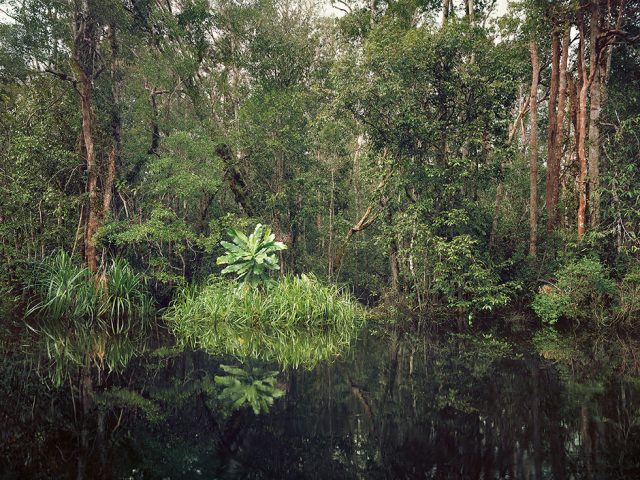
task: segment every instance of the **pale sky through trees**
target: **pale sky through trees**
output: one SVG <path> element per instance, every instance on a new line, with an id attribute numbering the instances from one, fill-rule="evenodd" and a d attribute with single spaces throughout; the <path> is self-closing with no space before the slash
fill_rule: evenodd
<path id="1" fill-rule="evenodd" d="M 493 14 L 495 16 L 499 16 L 505 14 L 508 6 L 508 0 L 497 0 L 496 3 Z M 331 6 L 331 0 L 326 0 L 325 8 L 323 13 L 337 16 L 341 16 L 345 13 Z"/>

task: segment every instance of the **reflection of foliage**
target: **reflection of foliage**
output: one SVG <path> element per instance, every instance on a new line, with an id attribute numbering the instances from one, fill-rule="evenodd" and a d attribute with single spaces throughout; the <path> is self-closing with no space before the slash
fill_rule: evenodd
<path id="1" fill-rule="evenodd" d="M 570 343 L 568 338 L 562 336 L 555 330 L 551 328 L 546 328 L 536 333 L 533 339 L 536 349 L 543 358 L 556 362 L 567 364 L 571 364 L 579 360 L 581 356 L 574 346 Z"/>
<path id="2" fill-rule="evenodd" d="M 100 369 L 107 365 L 110 370 L 122 370 L 135 353 L 135 341 L 144 331 L 153 312 L 152 301 L 144 292 L 141 276 L 133 271 L 127 263 L 121 260 L 115 260 L 102 272 L 95 276 L 88 268 L 75 265 L 66 253 L 62 252 L 44 262 L 42 271 L 34 287 L 39 299 L 27 314 L 37 313 L 41 319 L 41 324 L 33 330 L 40 332 L 51 364 L 50 374 L 54 383 L 60 385 L 73 367 L 85 366 L 89 360 Z"/>
<path id="3" fill-rule="evenodd" d="M 102 408 L 106 410 L 116 407 L 134 409 L 141 411 L 150 422 L 155 423 L 163 419 L 164 416 L 158 405 L 151 400 L 144 397 L 139 393 L 126 388 L 114 387 L 95 396 L 96 403 Z"/>
<path id="4" fill-rule="evenodd" d="M 513 347 L 510 343 L 491 334 L 484 334 L 477 336 L 466 334 L 455 334 L 450 336 L 458 341 L 457 346 L 462 364 L 467 365 L 474 378 L 481 378 L 489 373 L 496 363 L 507 358 L 516 358 L 518 355 L 514 353 Z"/>
<path id="5" fill-rule="evenodd" d="M 357 336 L 363 314 L 356 301 L 347 293 L 332 285 L 323 285 L 314 276 L 303 276 L 297 277 L 285 277 L 265 291 L 254 289 L 237 289 L 235 283 L 218 281 L 199 289 L 185 290 L 169 309 L 165 317 L 179 342 L 197 348 L 201 348 L 213 355 L 227 354 L 276 361 L 285 366 L 314 366 L 317 362 L 334 356 L 341 352 Z"/>
<path id="6" fill-rule="evenodd" d="M 217 258 L 217 264 L 227 264 L 228 266 L 222 270 L 222 273 L 236 273 L 237 279 L 254 286 L 265 284 L 268 280 L 269 271 L 279 270 L 275 252 L 284 250 L 288 247 L 284 243 L 275 241 L 275 235 L 271 233 L 271 228 L 258 224 L 255 228 L 254 232 L 247 237 L 242 232 L 232 229 L 228 231 L 233 243 L 222 241 L 222 245 L 226 250 L 226 254 Z"/>
<path id="7" fill-rule="evenodd" d="M 218 398 L 232 411 L 242 408 L 246 405 L 250 407 L 257 416 L 261 412 L 267 413 L 273 404 L 274 400 L 283 396 L 285 392 L 276 386 L 276 376 L 278 372 L 274 371 L 263 371 L 257 368 L 247 369 L 224 365 L 219 366 L 224 370 L 227 375 L 215 377 L 215 383 L 223 387 L 222 391 Z"/>

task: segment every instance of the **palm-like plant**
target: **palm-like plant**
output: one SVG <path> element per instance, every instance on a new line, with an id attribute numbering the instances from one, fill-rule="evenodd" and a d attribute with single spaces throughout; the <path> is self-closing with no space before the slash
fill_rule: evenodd
<path id="1" fill-rule="evenodd" d="M 284 243 L 275 241 L 275 236 L 269 227 L 258 224 L 253 233 L 248 236 L 234 229 L 230 229 L 228 233 L 233 243 L 222 240 L 221 244 L 227 252 L 216 260 L 218 265 L 224 264 L 229 265 L 223 269 L 221 273 L 236 273 L 236 279 L 253 286 L 269 283 L 269 272 L 279 270 L 279 266 L 275 253 L 288 248 Z"/>

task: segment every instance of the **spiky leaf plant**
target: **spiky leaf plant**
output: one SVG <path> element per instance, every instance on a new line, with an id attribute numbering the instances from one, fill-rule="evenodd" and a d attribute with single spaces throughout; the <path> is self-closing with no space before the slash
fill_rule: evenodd
<path id="1" fill-rule="evenodd" d="M 145 293 L 142 278 L 123 260 L 115 259 L 103 270 L 94 275 L 87 267 L 77 265 L 66 252 L 62 252 L 44 261 L 33 288 L 35 295 L 34 303 L 27 313 L 28 325 L 44 342 L 48 356 L 51 379 L 57 386 L 78 367 L 94 366 L 99 369 L 122 370 L 139 348 L 140 340 L 149 324 L 154 312 L 152 301 Z"/>
<path id="2" fill-rule="evenodd" d="M 275 235 L 271 233 L 270 227 L 258 223 L 253 233 L 248 236 L 234 229 L 230 229 L 228 233 L 231 238 L 232 242 L 221 241 L 221 245 L 226 249 L 226 253 L 217 259 L 217 265 L 229 265 L 223 269 L 221 273 L 234 273 L 237 279 L 252 286 L 258 286 L 269 282 L 269 272 L 279 270 L 278 262 L 275 253 L 288 248 L 284 243 L 275 241 Z"/>

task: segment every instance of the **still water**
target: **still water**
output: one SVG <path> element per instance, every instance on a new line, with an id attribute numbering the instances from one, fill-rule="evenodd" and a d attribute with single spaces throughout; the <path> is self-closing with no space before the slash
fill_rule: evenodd
<path id="1" fill-rule="evenodd" d="M 201 352 L 173 352 L 162 349 L 134 361 L 125 374 L 104 382 L 110 386 L 98 394 L 92 444 L 86 478 L 179 479 L 204 478 L 302 479 L 579 479 L 640 478 L 640 380 L 599 360 L 577 363 L 566 357 L 561 362 L 529 340 L 504 339 L 491 335 L 443 335 L 425 340 L 387 332 L 369 332 L 335 361 L 321 363 L 312 370 L 292 369 L 277 374 L 278 388 L 285 392 L 266 413 L 255 414 L 249 407 L 222 416 L 214 375 L 220 375 L 219 361 Z M 46 393 L 28 382 L 5 394 L 1 406 L 7 427 L 1 438 L 2 478 L 76 478 L 77 429 L 68 392 Z M 224 364 L 240 364 L 236 359 L 223 359 Z"/>

